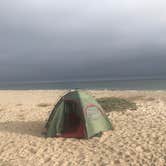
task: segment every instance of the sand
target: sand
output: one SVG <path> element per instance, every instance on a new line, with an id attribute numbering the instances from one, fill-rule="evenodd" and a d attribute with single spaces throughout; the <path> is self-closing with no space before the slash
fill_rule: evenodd
<path id="1" fill-rule="evenodd" d="M 63 95 L 66 91 L 56 90 L 14 91 L 8 90 L 10 91 L 0 91 L 0 166 L 4 165 L 8 166 L 51 166 L 55 165 L 88 166 L 122 165 L 123 166 L 136 165 L 162 166 L 166 165 L 166 91 L 88 91 L 96 98 L 107 96 L 111 96 L 127 98 L 136 102 L 138 108 L 136 111 L 130 110 L 119 112 L 111 112 L 108 115 L 114 127 L 114 130 L 103 133 L 101 137 L 97 137 L 87 140 L 83 139 L 49 138 L 44 138 L 42 134 L 43 128 L 51 110 L 59 97 Z"/>

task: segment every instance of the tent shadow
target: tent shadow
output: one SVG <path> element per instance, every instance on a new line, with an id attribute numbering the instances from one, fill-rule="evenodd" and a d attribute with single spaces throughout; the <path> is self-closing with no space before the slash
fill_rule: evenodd
<path id="1" fill-rule="evenodd" d="M 44 127 L 45 123 L 44 121 L 11 121 L 7 122 L 1 122 L 0 125 L 0 132 L 19 133 L 17 134 L 25 135 L 29 135 L 39 137 L 43 137 L 45 136 L 41 133 L 44 131 Z"/>

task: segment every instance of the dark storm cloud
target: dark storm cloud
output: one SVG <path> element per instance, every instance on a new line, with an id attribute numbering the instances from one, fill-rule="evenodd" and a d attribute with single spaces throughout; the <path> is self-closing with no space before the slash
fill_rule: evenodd
<path id="1" fill-rule="evenodd" d="M 93 78 L 129 76 L 143 76 L 166 75 L 166 66 L 165 68 L 166 56 L 165 54 L 166 50 L 166 12 L 165 8 L 166 3 L 163 1 L 156 1 L 148 0 L 145 2 L 142 0 L 133 1 L 127 0 L 111 1 L 107 0 L 101 1 L 93 1 L 81 0 L 73 1 L 59 0 L 55 1 L 51 0 L 16 0 L 12 1 L 6 0 L 0 1 L 0 80 L 50 80 L 86 78 Z"/>

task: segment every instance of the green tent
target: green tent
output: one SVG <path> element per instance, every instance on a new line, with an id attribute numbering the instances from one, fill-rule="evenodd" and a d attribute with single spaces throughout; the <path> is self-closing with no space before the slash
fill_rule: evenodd
<path id="1" fill-rule="evenodd" d="M 103 131 L 110 130 L 111 128 L 111 124 L 109 120 L 105 114 L 102 108 L 92 96 L 81 91 L 71 91 L 62 97 L 55 106 L 51 113 L 47 123 L 46 126 L 46 136 L 49 137 L 56 137 L 85 138 L 89 138 Z"/>

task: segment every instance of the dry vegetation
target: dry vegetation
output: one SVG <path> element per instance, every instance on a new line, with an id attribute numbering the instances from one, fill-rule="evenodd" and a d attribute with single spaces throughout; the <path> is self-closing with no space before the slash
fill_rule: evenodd
<path id="1" fill-rule="evenodd" d="M 96 100 L 99 102 L 99 103 L 103 108 L 106 112 L 115 111 L 123 111 L 128 109 L 131 110 L 136 110 L 137 108 L 137 107 L 135 103 L 126 99 L 119 98 L 113 97 L 106 97 L 104 98 L 100 98 Z"/>

